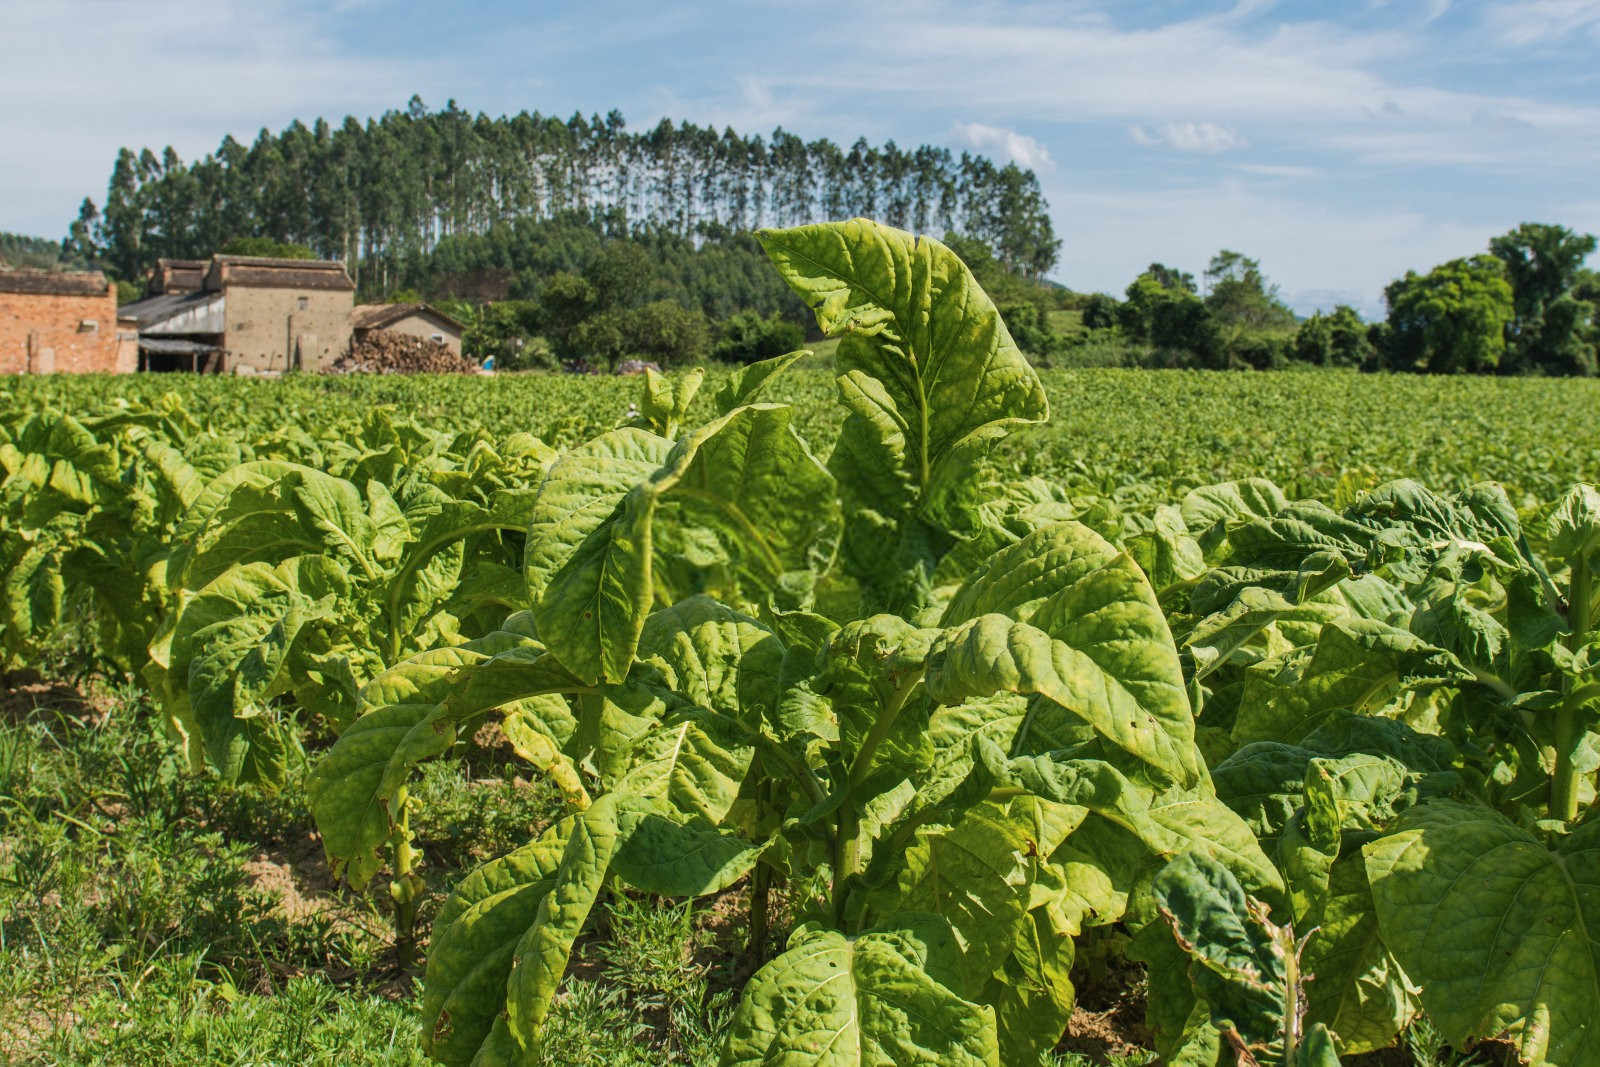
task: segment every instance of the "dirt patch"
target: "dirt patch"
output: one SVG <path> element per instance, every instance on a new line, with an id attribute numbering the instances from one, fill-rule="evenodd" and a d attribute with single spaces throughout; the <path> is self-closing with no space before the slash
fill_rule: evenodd
<path id="1" fill-rule="evenodd" d="M 1151 1039 L 1144 1022 L 1145 1007 L 1143 995 L 1128 991 L 1123 1000 L 1110 1008 L 1093 1010 L 1078 1004 L 1069 1020 L 1065 1035 L 1056 1047 L 1058 1051 L 1080 1053 L 1094 1058 L 1099 1062 L 1105 1062 L 1114 1056 L 1136 1056 L 1148 1053 Z"/>
<path id="2" fill-rule="evenodd" d="M 1072 974 L 1077 1002 L 1057 1051 L 1080 1053 L 1103 1063 L 1115 1056 L 1147 1056 L 1154 1042 L 1146 1023 L 1146 981 L 1143 966 L 1128 960 L 1125 954 L 1126 935 L 1118 928 L 1095 928 L 1080 939 L 1077 963 Z"/>
<path id="3" fill-rule="evenodd" d="M 41 1002 L 31 997 L 25 996 L 12 1002 L 4 1011 L 0 1011 L 0 1062 L 9 1063 L 43 1062 L 40 1050 L 53 1035 L 71 1030 L 77 1025 L 78 1017 L 67 1004 L 52 1012 Z"/>
<path id="4" fill-rule="evenodd" d="M 319 839 L 308 834 L 275 847 L 263 848 L 243 868 L 253 887 L 273 900 L 273 913 L 291 923 L 299 923 L 325 916 L 336 925 L 343 924 L 370 933 L 370 917 L 341 894 L 323 856 Z"/>
<path id="5" fill-rule="evenodd" d="M 61 681 L 45 679 L 35 671 L 17 671 L 0 676 L 0 720 L 16 725 L 48 718 L 63 717 L 78 725 L 99 725 L 110 713 L 112 702 L 108 696 L 91 685 L 78 687 Z"/>

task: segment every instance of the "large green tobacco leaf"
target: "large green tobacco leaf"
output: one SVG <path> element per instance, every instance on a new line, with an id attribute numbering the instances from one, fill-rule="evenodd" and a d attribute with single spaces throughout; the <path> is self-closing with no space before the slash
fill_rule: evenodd
<path id="1" fill-rule="evenodd" d="M 1327 1030 L 1318 1022 L 1302 1035 L 1302 996 L 1297 944 L 1292 929 L 1272 923 L 1265 905 L 1248 897 L 1226 867 L 1199 854 L 1187 853 L 1170 862 L 1155 879 L 1151 890 L 1179 948 L 1189 957 L 1189 976 L 1198 1000 L 1207 1006 L 1212 1023 L 1235 1049 L 1239 1062 L 1259 1061 L 1336 1067 L 1339 1061 Z"/>
<path id="2" fill-rule="evenodd" d="M 540 903 L 532 924 L 519 940 L 505 989 L 506 1022 L 513 1038 L 526 1050 L 535 1043 L 557 988 L 565 972 L 573 944 L 585 924 L 600 891 L 619 838 L 614 797 L 601 798 L 578 817 L 553 876 L 553 884 Z"/>
<path id="3" fill-rule="evenodd" d="M 1072 931 L 1055 923 L 1049 910 L 1040 907 L 1029 913 L 1017 927 L 1010 953 L 979 999 L 994 1006 L 1000 1034 L 1002 1062 L 1024 1064 L 1043 1062 L 1059 1041 L 1075 1006 L 1075 992 L 1070 975 L 1075 953 Z"/>
<path id="4" fill-rule="evenodd" d="M 749 872 L 766 845 L 751 843 L 720 829 L 700 815 L 685 819 L 662 803 L 625 796 L 618 797 L 616 819 L 620 840 L 610 867 L 615 875 L 634 888 L 660 896 L 691 897 L 722 891 Z"/>
<path id="5" fill-rule="evenodd" d="M 1213 1021 L 1222 1031 L 1236 1031 L 1248 1045 L 1260 1049 L 1280 1039 L 1286 1026 L 1287 956 L 1282 941 L 1267 924 L 1265 908 L 1249 899 L 1226 867 L 1186 852 L 1167 865 L 1151 886 L 1163 916 L 1179 946 L 1190 958 L 1190 978 L 1198 995 L 1210 1006 Z"/>
<path id="6" fill-rule="evenodd" d="M 1419 734 L 1395 720 L 1348 715 L 1335 719 L 1297 745 L 1259 741 L 1243 746 L 1212 770 L 1217 796 L 1243 817 L 1265 846 L 1275 846 L 1278 836 L 1305 800 L 1311 771 L 1335 775 L 1340 803 L 1357 821 L 1343 828 L 1369 828 L 1393 815 L 1402 796 L 1414 801 L 1420 787 L 1436 795 L 1459 783 L 1448 769 L 1453 751 L 1441 738 Z"/>
<path id="7" fill-rule="evenodd" d="M 1229 527 L 1239 525 L 1248 520 L 1270 518 L 1289 504 L 1288 499 L 1278 487 L 1266 479 L 1251 478 L 1196 488 L 1188 493 L 1181 502 L 1180 513 L 1187 529 L 1200 539 L 1202 546 L 1209 552 L 1226 537 Z"/>
<path id="8" fill-rule="evenodd" d="M 1063 642 L 1051 640 L 1043 631 L 1001 615 L 983 615 L 946 632 L 929 655 L 926 683 L 929 694 L 939 703 L 954 704 L 972 697 L 1004 692 L 1040 696 L 1072 713 L 1105 738 L 1175 781 L 1192 785 L 1200 776 L 1198 753 L 1190 739 L 1174 739 L 1114 671 L 1105 670 L 1090 657 Z M 1140 663 L 1136 651 L 1122 668 L 1130 675 Z"/>
<path id="9" fill-rule="evenodd" d="M 1350 847 L 1332 865 L 1320 905 L 1309 919 L 1313 924 L 1302 957 L 1305 971 L 1315 977 L 1306 990 L 1307 1019 L 1325 1024 L 1336 1036 L 1341 1053 L 1358 1054 L 1388 1047 L 1416 1013 L 1416 996 L 1404 971 L 1383 944 L 1360 851 Z"/>
<path id="10" fill-rule="evenodd" d="M 1011 950 L 1017 927 L 1028 910 L 1027 872 L 1023 859 L 1029 840 L 1003 808 L 985 805 L 970 810 L 952 826 L 925 826 L 917 832 L 915 843 L 904 853 L 903 868 L 889 904 L 878 909 L 881 913 L 922 912 L 937 914 L 950 922 L 961 954 L 963 973 L 981 977 L 994 971 Z"/>
<path id="11" fill-rule="evenodd" d="M 650 615 L 642 631 L 638 651 L 639 660 L 663 670 L 663 682 L 674 692 L 705 709 L 733 717 L 752 727 L 775 708 L 786 651 L 782 643 L 768 628 L 706 596 L 694 596 Z"/>
<path id="12" fill-rule="evenodd" d="M 779 273 L 813 310 L 825 335 L 845 335 L 836 357 L 840 398 L 849 412 L 829 466 L 839 480 L 846 521 L 844 549 L 847 566 L 880 603 L 914 599 L 950 540 L 948 530 L 973 524 L 976 463 L 988 442 L 1018 426 L 1045 420 L 1049 409 L 1040 381 L 1011 338 L 993 304 L 958 257 L 939 242 L 859 219 L 757 234 Z"/>
<path id="13" fill-rule="evenodd" d="M 1366 865 L 1383 940 L 1421 990 L 1422 1005 L 1451 1044 L 1509 1032 L 1525 1062 L 1563 1067 L 1593 1067 L 1600 1062 L 1600 819 L 1591 818 L 1551 847 L 1488 808 L 1436 801 L 1413 809 L 1396 831 L 1365 846 Z"/>
<path id="14" fill-rule="evenodd" d="M 304 465 L 275 460 L 259 460 L 232 467 L 203 486 L 172 533 L 174 547 L 168 565 L 169 579 L 193 589 L 202 586 L 233 564 L 321 550 L 321 540 L 316 531 L 302 527 L 287 494 L 300 476 L 307 473 L 325 479 L 329 477 Z"/>
<path id="15" fill-rule="evenodd" d="M 544 898 L 555 884 L 555 874 L 576 821 L 575 817 L 562 820 L 523 847 L 475 869 L 454 888 L 433 922 L 422 1004 L 424 1046 L 433 1058 L 447 1064 L 468 1064 L 484 1043 L 504 1006 L 505 985 L 519 940 L 534 921 Z"/>
<path id="16" fill-rule="evenodd" d="M 611 515 L 631 489 L 645 480 L 665 463 L 672 448 L 672 441 L 641 429 L 627 427 L 609 432 L 567 452 L 548 471 L 533 509 L 524 560 L 529 594 L 536 600 L 542 596 L 551 577 L 583 542 Z"/>
<path id="17" fill-rule="evenodd" d="M 3 612 L 0 617 L 4 624 L 6 645 L 18 649 L 25 647 L 26 639 L 48 632 L 59 620 L 66 588 L 59 563 L 64 545 L 51 532 L 17 540 L 5 546 L 8 551 L 0 559 L 4 567 L 4 579 L 0 594 L 3 598 Z"/>
<path id="18" fill-rule="evenodd" d="M 805 1064 L 820 1067 L 895 1067 L 900 1064 L 935 1063 L 967 1067 L 997 1067 L 1000 1062 L 993 1009 L 961 998 L 946 982 L 958 982 L 948 929 L 932 916 L 906 916 L 857 937 L 804 925 L 792 936 L 788 951 L 762 968 L 747 985 L 722 1053 L 721 1067 L 757 1067 L 768 1064 Z"/>
<path id="19" fill-rule="evenodd" d="M 979 736 L 973 743 L 983 768 L 993 786 L 1016 789 L 1056 803 L 1087 808 L 1127 830 L 1158 858 L 1169 859 L 1191 850 L 1222 864 L 1243 881 L 1247 889 L 1259 895 L 1275 896 L 1283 890 L 1282 876 L 1263 852 L 1247 824 L 1216 798 L 1208 781 L 1191 788 L 1171 787 L 1159 790 L 1132 780 L 1107 762 L 1091 759 L 1056 759 L 1050 756 L 1008 758 L 989 739 Z"/>
<path id="20" fill-rule="evenodd" d="M 1032 533 L 999 554 L 973 574 L 947 607 L 942 625 L 953 627 L 930 656 L 928 686 L 935 699 L 952 704 L 964 695 L 1002 690 L 1042 695 L 1164 775 L 1187 786 L 1203 776 L 1180 664 L 1168 626 L 1147 580 L 1134 562 L 1080 523 L 1058 523 Z M 1028 749 L 1032 716 L 1022 724 L 1018 745 Z"/>
<path id="21" fill-rule="evenodd" d="M 924 491 L 937 480 L 937 471 L 976 438 L 995 436 L 1012 426 L 1045 419 L 1049 410 L 1041 383 L 1006 331 L 993 304 L 955 254 L 939 242 L 860 219 L 759 233 L 758 238 L 780 273 L 814 310 L 820 327 L 830 336 L 848 332 L 873 339 L 873 345 L 856 347 L 838 366 L 842 374 L 859 371 L 880 384 L 906 428 L 915 484 Z"/>
<path id="22" fill-rule="evenodd" d="M 291 688 L 290 670 L 303 635 L 312 623 L 330 618 L 345 578 L 336 565 L 319 556 L 301 556 L 274 566 L 261 562 L 230 568 L 180 605 L 168 635 L 152 653 L 176 691 L 167 696 L 168 711 L 181 728 L 196 734 L 212 764 L 229 780 L 277 780 L 273 761 L 263 765 L 251 757 L 252 745 L 272 732 L 270 720 L 252 721 L 267 714 L 267 701 Z"/>
<path id="23" fill-rule="evenodd" d="M 1247 666 L 1293 647 L 1314 642 L 1323 624 L 1342 619 L 1368 619 L 1388 623 L 1402 623 L 1412 606 L 1380 577 L 1370 575 L 1344 582 L 1309 599 L 1290 598 L 1269 586 L 1245 586 L 1227 607 L 1198 621 L 1183 642 L 1196 667 L 1191 680 L 1198 681 L 1232 662 Z"/>
<path id="24" fill-rule="evenodd" d="M 812 354 L 810 349 L 802 349 L 748 364 L 729 374 L 724 384 L 713 398 L 718 414 L 726 414 L 737 408 L 754 402 L 771 382 L 799 360 Z"/>
<path id="25" fill-rule="evenodd" d="M 655 524 L 665 519 L 710 530 L 739 560 L 740 571 L 759 589 L 769 587 L 786 571 L 805 569 L 830 553 L 835 520 L 831 479 L 792 432 L 788 407 L 758 405 L 738 409 L 678 440 L 660 466 L 626 490 L 612 509 L 589 529 L 581 529 L 593 512 L 581 510 L 544 532 L 537 521 L 530 535 L 530 587 L 539 597 L 534 613 L 542 636 L 562 662 L 585 681 L 620 682 L 632 664 L 644 622 L 656 596 Z M 667 497 L 677 506 L 672 517 L 659 514 Z M 542 495 L 538 515 L 548 514 Z M 562 470 L 559 462 L 551 471 L 552 479 Z M 582 498 L 570 506 L 585 509 Z"/>
<path id="26" fill-rule="evenodd" d="M 1324 624 L 1313 650 L 1291 653 L 1253 667 L 1246 682 L 1239 714 L 1233 728 L 1233 740 L 1240 744 L 1258 740 L 1294 742 L 1307 735 L 1342 711 L 1375 712 L 1401 692 L 1458 683 L 1471 677 L 1452 656 L 1405 631 L 1382 623 L 1353 619 Z"/>
<path id="27" fill-rule="evenodd" d="M 1548 535 L 1551 555 L 1575 561 L 1600 552 L 1600 492 L 1589 484 L 1574 486 L 1553 511 L 1548 522 Z"/>
<path id="28" fill-rule="evenodd" d="M 721 717 L 698 714 L 691 710 L 677 715 L 647 731 L 633 746 L 629 768 L 613 786 L 629 796 L 647 798 L 685 815 L 699 815 L 713 824 L 719 823 L 736 800 L 753 753 L 748 734 Z"/>

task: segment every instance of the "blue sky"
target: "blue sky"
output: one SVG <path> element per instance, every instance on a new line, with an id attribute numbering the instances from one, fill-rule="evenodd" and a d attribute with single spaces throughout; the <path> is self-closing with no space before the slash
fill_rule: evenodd
<path id="1" fill-rule="evenodd" d="M 1251 254 L 1299 311 L 1346 301 L 1376 315 L 1384 283 L 1402 272 L 1483 250 L 1488 238 L 1524 220 L 1559 222 L 1588 233 L 1600 231 L 1600 0 L 1453 3 L 1449 0 L 1313 3 L 956 3 L 939 0 L 670 5 L 600 1 L 576 4 L 481 3 L 454 12 L 443 5 L 375 0 L 205 0 L 198 4 L 6 0 L 7 56 L 0 82 L 13 104 L 0 119 L 0 228 L 59 237 L 85 194 L 100 201 L 116 148 L 173 145 L 186 160 L 211 151 L 226 132 L 244 140 L 296 118 L 364 116 L 403 106 L 411 94 L 495 115 L 525 109 L 564 115 L 620 109 L 635 129 L 665 116 L 768 133 L 777 124 L 804 136 L 939 143 L 1015 159 L 1038 170 L 1064 246 L 1055 277 L 1074 288 L 1119 292 L 1152 259 L 1198 272 L 1221 246 Z"/>

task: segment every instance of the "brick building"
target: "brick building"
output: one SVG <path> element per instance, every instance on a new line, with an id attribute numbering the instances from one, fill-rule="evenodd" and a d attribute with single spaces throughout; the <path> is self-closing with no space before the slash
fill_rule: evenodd
<path id="1" fill-rule="evenodd" d="M 99 272 L 52 272 L 25 270 L 0 270 L 0 373 L 113 372 L 135 370 L 136 353 L 131 343 L 119 344 L 115 287 Z"/>

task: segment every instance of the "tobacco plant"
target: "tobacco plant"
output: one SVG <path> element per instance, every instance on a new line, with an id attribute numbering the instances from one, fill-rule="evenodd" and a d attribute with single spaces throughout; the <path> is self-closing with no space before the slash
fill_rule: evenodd
<path id="1" fill-rule="evenodd" d="M 1600 762 L 1600 680 L 1593 573 L 1600 554 L 1600 496 L 1582 484 L 1525 523 L 1500 489 L 1483 485 L 1446 498 L 1407 481 L 1381 486 L 1339 512 L 1315 502 L 1291 503 L 1267 482 L 1213 486 L 1190 494 L 1169 534 L 1169 555 L 1204 556 L 1212 566 L 1164 591 L 1186 644 L 1191 687 L 1219 795 L 1246 818 L 1286 874 L 1295 924 L 1308 931 L 1309 1019 L 1326 1025 L 1344 1052 L 1385 1048 L 1421 1007 L 1450 1043 L 1506 1036 L 1529 1063 L 1600 1063 L 1600 941 L 1600 818 L 1595 815 L 1594 769 Z M 1202 1047 L 1208 1035 L 1167 1025 L 1167 1048 Z"/>
<path id="2" fill-rule="evenodd" d="M 721 892 L 748 878 L 752 955 L 765 953 L 770 887 L 783 881 L 798 919 L 783 950 L 748 981 L 722 1052 L 723 1063 L 1033 1063 L 1056 1044 L 1072 1008 L 1073 938 L 1085 927 L 1117 921 L 1167 858 L 1192 851 L 1226 864 L 1253 894 L 1280 898 L 1283 884 L 1242 819 L 1218 801 L 1195 738 L 1178 652 L 1151 587 L 1137 564 L 1032 486 L 1001 486 L 985 461 L 995 439 L 1048 417 L 1042 387 L 970 271 L 942 244 L 859 220 L 760 234 L 772 262 L 839 343 L 836 381 L 845 425 L 825 463 L 793 431 L 789 407 L 750 400 L 779 365 L 754 368 L 719 395 L 710 421 L 689 424 L 692 384 L 650 380 L 637 421 L 571 449 L 553 463 L 540 486 L 525 544 L 526 605 L 497 632 L 459 646 L 426 651 L 386 670 L 361 690 L 361 713 L 314 769 L 310 798 L 331 859 L 357 884 L 371 877 L 404 832 L 406 785 L 414 769 L 491 715 L 515 747 L 565 790 L 572 813 L 459 882 L 434 922 L 424 990 L 425 1046 L 442 1063 L 519 1063 L 533 1058 L 575 941 L 608 884 L 682 898 Z"/>
<path id="3" fill-rule="evenodd" d="M 167 609 L 162 570 L 172 528 L 198 491 L 205 476 L 178 447 L 200 443 L 196 425 L 175 396 L 166 395 L 151 407 L 112 409 L 98 416 L 81 418 L 47 408 L 0 428 L 0 661 L 34 661 L 55 630 L 82 610 L 95 627 L 93 651 L 101 666 L 123 674 L 137 671 L 145 647 Z M 185 449 L 203 464 L 201 447 Z"/>
<path id="4" fill-rule="evenodd" d="M 228 781 L 280 783 L 308 725 L 286 720 L 276 698 L 287 693 L 313 721 L 337 732 L 354 717 L 357 689 L 379 671 L 421 648 L 464 641 L 491 629 L 520 587 L 517 569 L 529 502 L 552 452 L 527 434 L 495 444 L 474 433 L 451 438 L 425 433 L 378 412 L 367 419 L 361 435 L 342 457 L 322 457 L 337 474 L 287 459 L 259 458 L 230 467 L 194 493 L 174 531 L 164 570 L 171 606 L 153 642 L 144 675 L 197 766 L 207 761 Z"/>

